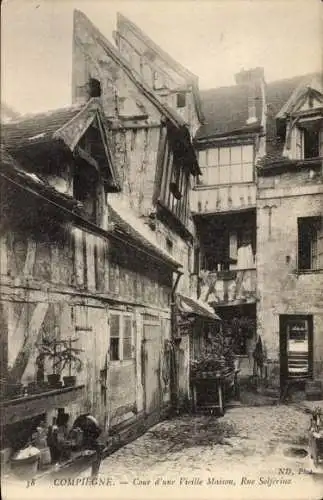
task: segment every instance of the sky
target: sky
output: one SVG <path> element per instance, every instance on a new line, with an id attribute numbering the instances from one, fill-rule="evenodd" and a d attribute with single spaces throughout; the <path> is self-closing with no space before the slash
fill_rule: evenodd
<path id="1" fill-rule="evenodd" d="M 323 23 L 322 10 L 323 3 L 317 0 L 145 0 L 3 0 L 1 22 L 1 101 L 23 114 L 52 109 L 70 104 L 71 100 L 72 28 L 74 8 L 83 11 L 106 37 L 113 42 L 112 34 L 116 27 L 116 12 L 120 12 L 136 24 L 165 51 L 199 77 L 200 90 L 234 84 L 234 74 L 241 70 L 259 66 L 264 67 L 266 82 L 322 70 Z"/>

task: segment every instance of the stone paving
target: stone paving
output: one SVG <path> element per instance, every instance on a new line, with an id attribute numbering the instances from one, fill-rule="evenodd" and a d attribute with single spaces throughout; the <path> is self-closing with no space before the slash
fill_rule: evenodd
<path id="1" fill-rule="evenodd" d="M 307 455 L 307 433 L 309 425 L 309 415 L 303 409 L 296 406 L 277 405 L 258 407 L 238 407 L 228 410 L 223 417 L 186 415 L 162 422 L 151 429 L 143 436 L 119 450 L 103 461 L 100 473 L 102 477 L 110 477 L 116 486 L 121 485 L 123 494 L 128 490 L 143 495 L 150 491 L 150 498 L 163 486 L 172 495 L 176 488 L 176 494 L 182 493 L 184 498 L 203 498 L 202 490 L 206 487 L 208 494 L 217 492 L 221 499 L 228 498 L 284 498 L 293 499 L 300 498 L 306 500 L 323 498 L 323 481 L 321 476 L 308 473 L 311 465 Z M 293 451 L 300 455 L 294 457 Z"/>

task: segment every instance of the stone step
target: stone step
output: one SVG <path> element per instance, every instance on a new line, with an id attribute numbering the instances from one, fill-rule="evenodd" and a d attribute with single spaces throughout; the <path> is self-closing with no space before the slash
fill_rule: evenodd
<path id="1" fill-rule="evenodd" d="M 322 392 L 322 382 L 320 381 L 307 381 L 305 386 L 305 390 L 311 390 L 315 389 L 316 390 L 321 390 Z"/>

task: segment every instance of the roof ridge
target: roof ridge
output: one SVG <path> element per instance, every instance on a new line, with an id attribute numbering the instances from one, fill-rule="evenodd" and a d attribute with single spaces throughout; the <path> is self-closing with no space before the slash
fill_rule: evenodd
<path id="1" fill-rule="evenodd" d="M 101 32 L 83 12 L 75 8 L 74 13 L 74 18 L 75 20 L 77 15 L 94 33 L 95 36 L 103 48 L 109 50 L 112 55 L 123 68 L 138 87 L 139 85 L 151 102 L 159 109 L 161 113 L 173 122 L 177 127 L 181 127 L 187 124 L 180 115 L 172 109 L 164 105 L 156 95 L 148 86 L 137 72 L 131 67 L 126 59 L 119 53 L 117 49 Z"/>
<path id="2" fill-rule="evenodd" d="M 75 103 L 77 104 L 72 104 L 60 107 L 61 108 L 55 108 L 44 111 L 33 113 L 29 113 L 20 115 L 18 118 L 2 125 L 5 126 L 9 126 L 20 123 L 36 118 L 49 116 L 52 114 L 62 111 L 75 110 L 79 108 L 80 109 L 86 105 L 85 103 Z"/>
<path id="3" fill-rule="evenodd" d="M 118 28 L 119 22 L 127 24 L 146 44 L 156 52 L 168 63 L 174 68 L 179 71 L 187 77 L 197 81 L 198 77 L 188 69 L 184 67 L 181 63 L 176 60 L 169 54 L 165 51 L 157 44 L 139 27 L 120 12 L 117 12 L 117 30 Z"/>

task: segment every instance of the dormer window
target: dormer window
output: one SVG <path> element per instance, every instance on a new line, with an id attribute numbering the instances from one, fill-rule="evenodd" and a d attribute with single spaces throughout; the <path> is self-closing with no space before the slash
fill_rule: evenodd
<path id="1" fill-rule="evenodd" d="M 292 154 L 292 158 L 307 160 L 305 159 L 315 159 L 323 155 L 322 147 L 320 144 L 323 138 L 323 134 L 322 125 L 323 121 L 319 118 L 316 119 L 312 118 L 301 118 L 295 126 L 292 132 L 294 136 L 294 144 L 295 150 Z"/>
<path id="2" fill-rule="evenodd" d="M 303 132 L 304 146 L 304 159 L 315 158 L 320 156 L 319 147 L 319 129 L 310 129 L 312 128 L 307 129 L 305 128 Z"/>

